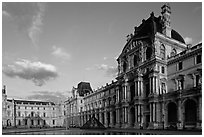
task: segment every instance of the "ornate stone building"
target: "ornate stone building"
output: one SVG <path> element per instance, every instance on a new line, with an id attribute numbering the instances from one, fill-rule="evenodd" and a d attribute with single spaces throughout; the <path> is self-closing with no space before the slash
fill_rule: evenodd
<path id="1" fill-rule="evenodd" d="M 201 121 L 201 87 L 198 83 L 201 79 L 201 71 L 202 73 L 201 61 L 202 43 L 193 47 L 188 46 L 178 32 L 171 28 L 171 19 L 170 21 L 171 10 L 169 4 L 165 4 L 162 8 L 161 16 L 155 17 L 153 11 L 147 20 L 142 19 L 142 24 L 134 29 L 134 33 L 129 35 L 127 42 L 118 59 L 118 77 L 116 78 L 118 81 L 117 100 L 119 100 L 116 104 L 116 111 L 118 116 L 117 121 L 119 126 L 124 128 L 129 127 L 152 129 L 158 129 L 175 127 L 181 129 L 190 127 L 193 128 L 200 128 Z M 198 63 L 195 61 L 199 60 Z M 197 80 L 197 85 L 195 84 Z"/>
<path id="2" fill-rule="evenodd" d="M 6 92 L 6 88 L 5 85 L 2 91 L 2 127 L 7 127 L 5 128 L 14 127 L 23 128 L 42 127 L 56 127 L 63 126 L 64 117 L 62 111 L 63 113 L 63 109 L 65 109 L 62 104 L 56 104 L 52 102 L 43 101 L 39 101 L 20 99 L 11 99 L 7 98 Z"/>
<path id="3" fill-rule="evenodd" d="M 84 99 L 84 109 L 80 113 L 82 126 L 91 116 L 94 116 L 107 127 L 146 129 L 160 129 L 175 128 L 180 129 L 193 128 L 200 129 L 202 122 L 202 94 L 201 90 L 202 76 L 202 43 L 198 44 L 194 46 L 190 45 L 186 45 L 184 40 L 180 34 L 171 27 L 171 9 L 169 4 L 165 4 L 160 8 L 162 9 L 161 16 L 155 17 L 154 12 L 151 13 L 149 19 L 142 19 L 142 24 L 134 28 L 134 33 L 129 35 L 126 43 L 120 55 L 117 60 L 118 64 L 118 76 L 116 77 L 117 81 L 93 92 L 87 92 L 83 99 Z M 98 106 L 96 105 L 102 100 L 102 104 Z M 101 93 L 103 97 L 99 96 Z"/>
<path id="4" fill-rule="evenodd" d="M 85 82 L 80 82 L 77 88 L 73 87 L 72 92 L 72 93 L 71 97 L 67 98 L 69 99 L 65 101 L 66 109 L 67 110 L 66 113 L 67 118 L 66 121 L 68 127 L 78 127 L 82 126 L 82 123 L 84 123 L 80 114 L 84 111 L 84 103 L 85 105 L 84 99 L 84 95 L 87 93 L 93 92 L 92 91 L 90 84 L 91 83 Z"/>

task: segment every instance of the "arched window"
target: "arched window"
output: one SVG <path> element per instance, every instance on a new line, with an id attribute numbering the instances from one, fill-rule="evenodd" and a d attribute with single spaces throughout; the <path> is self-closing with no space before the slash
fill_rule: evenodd
<path id="1" fill-rule="evenodd" d="M 152 49 L 149 47 L 147 47 L 146 52 L 146 58 L 147 60 L 151 58 L 152 53 Z"/>
<path id="2" fill-rule="evenodd" d="M 165 46 L 162 44 L 160 47 L 160 51 L 161 59 L 164 60 L 165 58 Z"/>

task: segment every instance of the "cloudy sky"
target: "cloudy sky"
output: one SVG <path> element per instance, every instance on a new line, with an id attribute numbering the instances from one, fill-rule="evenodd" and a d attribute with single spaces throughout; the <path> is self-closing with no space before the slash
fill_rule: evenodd
<path id="1" fill-rule="evenodd" d="M 126 36 L 133 32 L 133 27 L 141 24 L 142 19 L 147 19 L 154 10 L 155 16 L 159 16 L 161 12 L 161 6 L 165 3 L 134 3 L 2 3 L 2 81 L 7 87 L 7 93 L 9 97 L 30 98 L 42 98 L 65 97 L 69 95 L 69 91 L 81 81 L 89 81 L 93 89 L 104 85 L 112 81 L 115 77 L 117 64 L 116 58 L 120 53 L 126 41 Z M 171 26 L 183 36 L 187 43 L 195 44 L 201 41 L 202 23 L 202 3 L 170 3 L 172 11 L 171 20 Z"/>

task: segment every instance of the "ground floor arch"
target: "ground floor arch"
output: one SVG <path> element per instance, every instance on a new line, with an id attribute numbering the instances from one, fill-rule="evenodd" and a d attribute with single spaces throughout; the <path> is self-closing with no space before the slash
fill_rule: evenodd
<path id="1" fill-rule="evenodd" d="M 184 111 L 185 121 L 185 125 L 196 125 L 197 119 L 197 105 L 195 101 L 191 99 L 189 99 L 185 101 L 184 106 Z"/>

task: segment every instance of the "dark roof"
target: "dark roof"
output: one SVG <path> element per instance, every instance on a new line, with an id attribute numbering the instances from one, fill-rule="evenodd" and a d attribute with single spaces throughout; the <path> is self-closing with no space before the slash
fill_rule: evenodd
<path id="1" fill-rule="evenodd" d="M 92 91 L 92 89 L 89 82 L 80 82 L 78 85 L 77 90 L 78 88 L 78 92 L 80 96 L 84 96 L 85 93 L 90 93 L 88 92 Z"/>
<path id="2" fill-rule="evenodd" d="M 172 38 L 185 44 L 185 42 L 181 35 L 173 29 L 171 31 L 171 38 Z"/>
<path id="3" fill-rule="evenodd" d="M 23 100 L 19 99 L 14 99 L 14 102 L 19 103 L 23 102 L 24 103 L 36 103 L 49 104 L 50 102 L 51 105 L 55 105 L 53 102 L 43 101 L 27 100 L 25 100 L 21 99 Z M 7 99 L 7 101 L 12 102 L 13 99 Z"/>
<path id="4" fill-rule="evenodd" d="M 151 16 L 146 20 L 144 20 L 143 18 L 142 23 L 138 28 L 137 26 L 137 34 L 133 37 L 137 37 L 148 36 L 153 35 L 157 32 L 162 33 L 162 23 L 161 16 L 157 17 L 154 16 L 154 13 L 151 13 Z M 171 38 L 176 40 L 182 43 L 186 43 L 185 42 L 181 35 L 173 29 L 171 31 Z"/>

